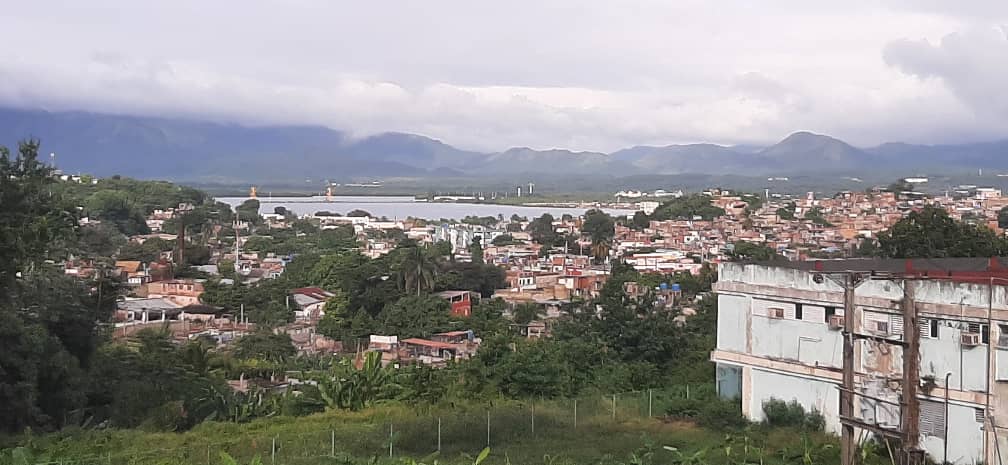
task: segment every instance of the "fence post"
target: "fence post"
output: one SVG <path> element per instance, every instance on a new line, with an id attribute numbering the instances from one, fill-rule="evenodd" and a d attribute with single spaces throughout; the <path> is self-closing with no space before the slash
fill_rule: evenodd
<path id="1" fill-rule="evenodd" d="M 653 415 L 652 414 L 652 406 L 653 402 L 652 397 L 652 389 L 648 389 L 648 416 L 650 419 Z"/>
<path id="2" fill-rule="evenodd" d="M 613 394 L 612 399 L 612 418 L 614 422 L 616 419 L 616 394 Z"/>
<path id="3" fill-rule="evenodd" d="M 394 441 L 393 434 L 393 425 L 390 421 L 389 430 L 389 457 L 392 458 L 393 456 L 393 445 Z"/>
<path id="4" fill-rule="evenodd" d="M 207 445 L 207 465 L 211 465 L 211 445 L 209 442 Z"/>
<path id="5" fill-rule="evenodd" d="M 336 446 L 335 441 L 335 432 L 333 429 L 331 432 L 331 457 L 335 457 Z"/>
<path id="6" fill-rule="evenodd" d="M 271 453 L 271 463 L 275 464 L 276 452 L 276 436 L 274 436 L 272 440 Z"/>
<path id="7" fill-rule="evenodd" d="M 535 417 L 534 402 L 535 401 L 531 402 L 531 431 L 533 437 L 535 434 Z"/>
<path id="8" fill-rule="evenodd" d="M 438 417 L 437 422 L 437 451 L 441 453 L 442 447 L 442 428 L 441 419 L 442 418 Z"/>
<path id="9" fill-rule="evenodd" d="M 491 440 L 491 418 L 490 410 L 488 410 L 487 413 L 487 442 L 486 446 L 490 448 Z"/>
<path id="10" fill-rule="evenodd" d="M 576 429 L 577 427 L 577 401 L 576 397 L 573 401 L 573 428 Z"/>
<path id="11" fill-rule="evenodd" d="M 690 388 L 688 383 L 686 386 L 686 398 L 689 399 L 690 399 Z"/>

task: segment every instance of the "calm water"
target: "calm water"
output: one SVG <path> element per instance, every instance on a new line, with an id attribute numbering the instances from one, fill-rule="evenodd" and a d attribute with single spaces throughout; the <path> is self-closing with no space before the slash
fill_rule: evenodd
<path id="1" fill-rule="evenodd" d="M 494 216 L 503 215 L 506 219 L 515 214 L 531 219 L 549 213 L 558 219 L 562 214 L 581 215 L 588 209 L 570 208 L 536 207 L 480 204 L 414 202 L 413 197 L 359 196 L 338 196 L 327 202 L 325 197 L 260 197 L 260 213 L 273 213 L 275 206 L 283 206 L 299 215 L 312 214 L 319 211 L 326 211 L 343 214 L 356 209 L 364 210 L 377 217 L 385 216 L 391 219 L 403 219 L 410 216 L 419 218 L 432 219 L 448 218 L 459 219 L 468 216 Z M 236 206 L 248 199 L 244 197 L 220 197 L 216 200 Z M 612 216 L 634 214 L 631 210 L 603 209 Z"/>

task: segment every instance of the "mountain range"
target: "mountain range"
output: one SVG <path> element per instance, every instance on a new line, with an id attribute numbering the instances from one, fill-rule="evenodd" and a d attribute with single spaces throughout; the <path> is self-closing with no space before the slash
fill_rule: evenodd
<path id="1" fill-rule="evenodd" d="M 610 153 L 578 152 L 563 149 L 539 150 L 524 147 L 491 153 L 464 150 L 424 136 L 391 132 L 360 138 L 322 126 L 246 126 L 193 120 L 77 112 L 52 112 L 30 109 L 0 108 L 0 145 L 12 146 L 26 137 L 41 139 L 44 152 L 55 152 L 57 166 L 68 172 L 85 172 L 101 176 L 120 174 L 136 177 L 209 182 L 314 179 L 348 180 L 366 178 L 426 178 L 530 176 L 598 176 L 602 177 L 688 173 L 781 176 L 804 174 L 859 175 L 865 173 L 893 172 L 898 174 L 972 172 L 978 169 L 1008 170 L 1008 140 L 954 145 L 921 145 L 894 143 L 858 148 L 832 137 L 799 131 L 768 147 L 693 144 L 658 146 L 637 146 Z"/>

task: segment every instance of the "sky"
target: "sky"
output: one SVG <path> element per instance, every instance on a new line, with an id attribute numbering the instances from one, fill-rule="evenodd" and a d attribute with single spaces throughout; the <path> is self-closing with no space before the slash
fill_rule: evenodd
<path id="1" fill-rule="evenodd" d="M 948 143 L 1008 139 L 1008 2 L 1002 0 L 507 0 L 396 0 L 362 1 L 321 0 L 25 1 L 3 0 L 0 36 L 0 104 L 20 107 L 195 118 L 244 124 L 319 124 L 363 136 L 386 131 L 416 132 L 463 148 L 494 151 L 517 147 L 610 151 L 629 146 L 679 143 L 770 144 L 799 129 L 828 134 L 863 147 L 885 142 Z"/>

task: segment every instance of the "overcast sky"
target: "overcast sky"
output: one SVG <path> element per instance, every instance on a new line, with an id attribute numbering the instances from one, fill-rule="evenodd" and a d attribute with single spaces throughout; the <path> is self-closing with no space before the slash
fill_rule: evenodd
<path id="1" fill-rule="evenodd" d="M 709 141 L 720 143 L 772 143 L 799 129 L 827 133 L 861 146 L 896 140 L 923 143 L 1008 139 L 1008 0 L 796 0 L 792 1 L 644 0 L 450 0 L 271 0 L 178 0 L 153 2 L 129 0 L 4 1 L 0 25 L 0 104 L 150 115 L 180 115 L 253 124 L 273 123 L 320 124 L 362 135 L 385 131 L 416 132 L 465 148 L 500 150 L 513 146 L 609 151 L 630 145 Z"/>

